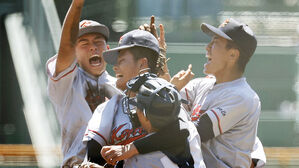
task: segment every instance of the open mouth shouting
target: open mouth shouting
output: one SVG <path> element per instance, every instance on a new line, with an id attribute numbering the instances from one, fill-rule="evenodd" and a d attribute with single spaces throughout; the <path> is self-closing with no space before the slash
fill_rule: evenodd
<path id="1" fill-rule="evenodd" d="M 98 55 L 93 55 L 89 60 L 90 65 L 96 67 L 96 66 L 100 66 L 102 64 L 103 60 L 103 58 Z"/>

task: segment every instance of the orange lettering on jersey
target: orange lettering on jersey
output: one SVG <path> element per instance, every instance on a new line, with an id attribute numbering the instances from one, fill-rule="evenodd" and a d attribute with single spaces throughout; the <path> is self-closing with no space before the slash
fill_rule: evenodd
<path id="1" fill-rule="evenodd" d="M 200 117 L 206 110 L 201 110 L 201 105 L 199 105 L 197 104 L 193 111 L 192 115 L 191 116 L 191 120 L 194 121 L 198 120 Z"/>
<path id="2" fill-rule="evenodd" d="M 198 120 L 200 116 L 200 113 L 201 105 L 198 105 L 197 103 L 196 108 L 195 107 L 191 116 L 191 120 L 194 121 Z"/>
<path id="3" fill-rule="evenodd" d="M 128 123 L 124 124 L 123 124 L 112 130 L 112 134 L 110 140 L 110 144 L 117 145 L 124 145 L 134 141 L 140 138 L 145 136 L 147 133 L 140 127 L 133 130 L 133 128 L 129 129 L 125 129 L 120 132 L 120 130 Z"/>

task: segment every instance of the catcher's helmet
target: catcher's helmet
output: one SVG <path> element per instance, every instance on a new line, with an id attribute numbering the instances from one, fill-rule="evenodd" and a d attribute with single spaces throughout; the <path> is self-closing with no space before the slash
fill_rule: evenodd
<path id="1" fill-rule="evenodd" d="M 178 119 L 178 115 L 180 111 L 181 97 L 179 93 L 173 85 L 165 80 L 150 74 L 144 74 L 135 78 L 128 82 L 128 89 L 133 88 L 139 91 L 137 91 L 136 99 L 131 99 L 130 104 L 136 106 L 143 111 L 145 116 L 149 119 L 151 123 L 154 128 L 159 129 Z"/>

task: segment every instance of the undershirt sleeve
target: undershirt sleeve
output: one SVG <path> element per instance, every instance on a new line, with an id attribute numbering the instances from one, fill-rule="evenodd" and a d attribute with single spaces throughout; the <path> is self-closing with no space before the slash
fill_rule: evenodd
<path id="1" fill-rule="evenodd" d="M 215 137 L 213 130 L 213 124 L 211 120 L 207 114 L 203 114 L 198 121 L 195 121 L 194 123 L 200 136 L 202 142 L 205 142 L 214 137 Z"/>
<path id="2" fill-rule="evenodd" d="M 180 130 L 179 126 L 177 125 L 170 125 L 172 126 L 168 126 L 163 129 L 151 134 L 144 137 L 133 142 L 139 153 L 142 154 L 149 153 L 155 151 L 160 151 L 181 145 L 181 142 L 185 142 L 184 141 L 189 135 L 189 130 L 185 129 Z"/>

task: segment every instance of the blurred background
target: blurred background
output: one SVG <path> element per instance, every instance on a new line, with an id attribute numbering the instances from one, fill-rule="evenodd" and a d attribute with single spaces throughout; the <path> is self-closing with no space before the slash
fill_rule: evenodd
<path id="1" fill-rule="evenodd" d="M 245 75 L 249 83 L 260 96 L 262 104 L 262 111 L 259 122 L 258 135 L 264 146 L 267 156 L 267 167 L 299 167 L 299 78 L 298 72 L 299 56 L 299 0 L 161 0 L 85 0 L 81 19 L 88 19 L 95 20 L 108 26 L 111 33 L 109 43 L 111 47 L 115 47 L 121 35 L 145 23 L 149 24 L 151 15 L 155 15 L 157 24 L 163 23 L 166 31 L 166 39 L 168 47 L 167 56 L 171 58 L 168 65 L 172 75 L 182 69 L 186 69 L 188 64 L 192 63 L 195 77 L 203 77 L 203 65 L 206 61 L 205 54 L 205 46 L 211 39 L 200 31 L 200 25 L 204 22 L 217 26 L 225 20 L 231 17 L 248 24 L 254 31 L 258 40 L 258 47 L 247 67 Z M 0 155 L 0 167 L 58 167 L 61 161 L 59 125 L 53 108 L 47 97 L 46 89 L 47 85 L 47 77 L 45 69 L 45 62 L 58 51 L 61 29 L 61 25 L 72 0 L 0 0 Z M 108 72 L 113 75 L 112 66 L 107 66 Z"/>

